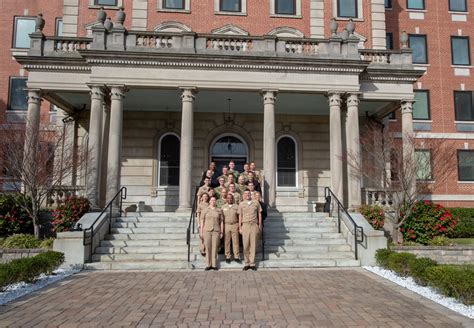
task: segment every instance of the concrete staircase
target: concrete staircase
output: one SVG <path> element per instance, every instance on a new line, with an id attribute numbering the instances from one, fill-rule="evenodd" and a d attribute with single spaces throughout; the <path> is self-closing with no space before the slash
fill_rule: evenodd
<path id="1" fill-rule="evenodd" d="M 141 215 L 118 218 L 113 225 L 112 233 L 106 237 L 96 249 L 92 263 L 86 265 L 87 269 L 104 270 L 161 270 L 204 269 L 204 261 L 199 252 L 198 241 L 198 235 L 192 235 L 191 246 L 191 263 L 187 262 L 186 228 L 189 222 L 189 216 L 177 213 L 142 213 Z M 260 248 L 257 254 L 259 268 L 293 268 L 316 267 L 360 266 L 360 262 L 354 259 L 354 253 L 342 235 L 338 233 L 335 219 L 327 217 L 324 213 L 303 213 L 292 212 L 278 213 L 270 213 L 265 222 L 264 234 L 265 244 L 265 261 L 262 261 L 262 254 Z M 225 263 L 223 253 L 219 258 L 221 269 L 241 269 L 244 265 L 233 262 L 229 264 Z"/>

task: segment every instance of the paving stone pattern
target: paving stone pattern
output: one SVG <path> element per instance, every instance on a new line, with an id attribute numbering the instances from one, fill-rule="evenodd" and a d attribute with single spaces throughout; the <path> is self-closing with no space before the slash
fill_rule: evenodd
<path id="1" fill-rule="evenodd" d="M 451 319 L 444 309 L 437 311 L 416 298 L 407 296 L 360 269 L 342 270 L 319 270 L 267 271 L 248 272 L 236 271 L 200 272 L 86 272 L 78 274 L 60 283 L 0 308 L 0 326 L 5 327 L 129 327 L 306 327 L 460 327 L 459 323 Z"/>

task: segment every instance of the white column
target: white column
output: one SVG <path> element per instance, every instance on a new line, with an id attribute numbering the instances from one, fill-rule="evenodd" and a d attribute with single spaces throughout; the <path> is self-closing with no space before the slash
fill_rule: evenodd
<path id="1" fill-rule="evenodd" d="M 330 118 L 330 159 L 331 181 L 331 189 L 338 199 L 343 203 L 343 173 L 342 150 L 342 140 L 341 117 L 341 94 L 337 92 L 329 92 Z"/>
<path id="2" fill-rule="evenodd" d="M 403 149 L 404 177 L 401 179 L 408 178 L 409 181 L 405 181 L 410 186 L 406 189 L 409 193 L 410 197 L 413 197 L 416 191 L 416 174 L 415 151 L 414 135 L 413 122 L 413 100 L 404 100 L 401 102 L 402 124 L 402 135 Z"/>
<path id="3" fill-rule="evenodd" d="M 40 123 L 41 94 L 39 89 L 28 89 L 28 108 L 27 115 L 25 136 L 24 153 L 24 168 L 23 172 L 27 174 L 29 173 L 34 174 L 31 169 L 33 167 L 36 160 L 36 153 L 39 139 Z M 30 179 L 35 178 L 26 176 L 25 179 Z"/>
<path id="4" fill-rule="evenodd" d="M 361 203 L 361 160 L 360 145 L 359 122 L 359 113 L 358 106 L 360 101 L 357 94 L 349 94 L 347 98 L 347 109 L 346 132 L 347 160 L 348 198 L 348 205 L 350 209 L 355 210 L 360 207 Z"/>
<path id="5" fill-rule="evenodd" d="M 276 204 L 276 159 L 275 152 L 276 146 L 275 141 L 275 104 L 277 91 L 273 90 L 262 90 L 264 106 L 264 124 L 263 147 L 263 157 L 264 183 L 264 191 L 265 199 L 269 207 L 273 208 Z"/>
<path id="6" fill-rule="evenodd" d="M 187 88 L 181 88 L 182 92 L 182 115 L 181 128 L 180 151 L 179 197 L 179 206 L 178 211 L 187 211 L 191 210 L 192 204 L 192 191 L 193 187 L 192 182 L 192 163 L 193 147 L 194 121 L 193 116 L 196 88 L 185 87 Z"/>
<path id="7" fill-rule="evenodd" d="M 91 105 L 89 125 L 88 156 L 88 161 L 86 181 L 86 194 L 93 208 L 99 208 L 99 201 L 101 178 L 100 172 L 101 162 L 101 156 L 103 124 L 103 118 L 102 109 L 104 102 L 104 88 L 101 86 L 91 86 Z"/>
<path id="8" fill-rule="evenodd" d="M 123 125 L 123 100 L 126 90 L 124 86 L 110 86 L 111 92 L 110 128 L 109 133 L 108 156 L 107 179 L 107 183 L 106 202 L 109 202 L 113 198 L 120 188 L 121 162 L 122 141 Z M 102 110 L 101 106 L 100 110 Z"/>

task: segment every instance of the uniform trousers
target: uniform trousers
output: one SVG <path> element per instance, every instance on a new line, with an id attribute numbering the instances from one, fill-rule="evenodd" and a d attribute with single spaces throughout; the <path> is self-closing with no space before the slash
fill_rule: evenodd
<path id="1" fill-rule="evenodd" d="M 231 257 L 231 240 L 232 240 L 234 259 L 238 259 L 239 257 L 239 237 L 238 224 L 236 223 L 234 224 L 225 224 L 225 233 L 224 237 L 225 241 L 225 255 L 226 259 L 230 259 Z"/>
<path id="2" fill-rule="evenodd" d="M 204 231 L 204 243 L 206 250 L 206 257 L 205 259 L 206 267 L 212 267 L 216 268 L 217 266 L 217 253 L 219 245 L 220 237 L 220 232 L 218 231 Z"/>
<path id="3" fill-rule="evenodd" d="M 258 240 L 259 228 L 257 223 L 247 223 L 243 222 L 242 227 L 243 247 L 245 266 L 255 266 L 256 262 L 255 260 L 257 241 Z"/>
<path id="4" fill-rule="evenodd" d="M 200 250 L 201 253 L 206 253 L 205 245 L 204 240 L 204 238 L 199 238 L 199 242 Z"/>

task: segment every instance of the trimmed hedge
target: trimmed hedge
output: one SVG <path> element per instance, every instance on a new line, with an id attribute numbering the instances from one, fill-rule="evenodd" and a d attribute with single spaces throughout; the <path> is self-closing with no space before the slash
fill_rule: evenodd
<path id="1" fill-rule="evenodd" d="M 449 232 L 448 235 L 449 238 L 474 238 L 474 208 L 451 208 L 450 210 L 453 216 L 457 220 L 457 224 L 453 231 Z"/>
<path id="2" fill-rule="evenodd" d="M 39 248 L 41 244 L 41 240 L 38 239 L 33 236 L 35 235 L 25 234 L 15 234 L 6 238 L 2 243 L 2 247 L 4 248 L 11 249 L 15 248 L 22 249 L 26 249 Z"/>
<path id="3" fill-rule="evenodd" d="M 24 281 L 25 282 L 33 282 L 41 273 L 50 274 L 64 262 L 64 254 L 59 252 L 49 251 L 32 257 L 19 259 L 4 264 L 0 264 L 0 289 L 3 289 L 11 284 Z"/>
<path id="4" fill-rule="evenodd" d="M 467 305 L 474 305 L 474 265 L 438 265 L 435 261 L 428 258 L 418 258 L 414 255 L 409 253 L 400 253 L 394 252 L 388 249 L 379 249 L 376 253 L 376 261 L 378 265 L 386 269 L 392 270 L 401 276 L 410 276 L 419 284 L 423 286 L 430 286 L 446 296 L 455 298 Z"/>

